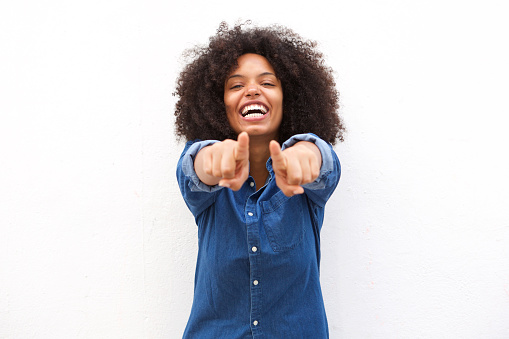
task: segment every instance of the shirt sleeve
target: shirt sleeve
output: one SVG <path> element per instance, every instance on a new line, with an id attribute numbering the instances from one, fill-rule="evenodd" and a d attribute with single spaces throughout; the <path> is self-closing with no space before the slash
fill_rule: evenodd
<path id="1" fill-rule="evenodd" d="M 214 140 L 209 140 L 203 141 L 195 140 L 187 143 L 182 153 L 177 166 L 177 179 L 181 193 L 187 206 L 195 217 L 196 217 L 214 202 L 217 192 L 223 188 L 217 185 L 211 186 L 207 185 L 200 181 L 194 169 L 194 160 L 199 151 L 203 148 L 220 141 Z"/>
<path id="2" fill-rule="evenodd" d="M 309 134 L 300 134 L 293 136 L 282 144 L 282 149 L 290 147 L 300 141 L 306 141 L 314 143 L 320 151 L 322 160 L 319 176 L 314 182 L 303 185 L 305 192 L 312 201 L 323 207 L 334 191 L 339 181 L 341 173 L 341 168 L 339 160 L 331 145 L 310 132 Z"/>

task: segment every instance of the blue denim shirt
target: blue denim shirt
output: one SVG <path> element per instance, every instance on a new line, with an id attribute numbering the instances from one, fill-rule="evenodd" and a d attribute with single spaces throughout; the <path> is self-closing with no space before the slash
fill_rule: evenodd
<path id="1" fill-rule="evenodd" d="M 199 180 L 194 170 L 194 158 L 200 149 L 217 141 L 192 141 L 187 143 L 178 164 L 177 177 L 182 194 L 198 225 L 198 254 L 195 276 L 194 298 L 191 312 L 183 338 L 328 338 L 328 327 L 319 279 L 320 247 L 320 232 L 323 221 L 325 204 L 337 185 L 340 175 L 340 163 L 331 146 L 313 134 L 301 134 L 293 137 L 283 144 L 283 150 L 299 141 L 311 141 L 317 145 L 322 155 L 322 164 L 319 176 L 315 182 L 303 186 L 306 193 L 287 198 L 276 185 L 270 158 L 267 163 L 269 177 L 264 187 L 257 191 L 253 178 L 249 177 L 238 192 L 218 186 L 207 186 Z"/>

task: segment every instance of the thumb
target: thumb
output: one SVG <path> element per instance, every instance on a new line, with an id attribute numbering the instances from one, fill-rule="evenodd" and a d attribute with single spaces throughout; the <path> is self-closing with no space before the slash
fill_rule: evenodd
<path id="1" fill-rule="evenodd" d="M 286 168 L 286 160 L 281 150 L 281 148 L 278 142 L 274 140 L 272 140 L 269 145 L 270 154 L 272 159 L 272 164 L 273 168 L 278 168 L 282 169 Z"/>
<path id="2" fill-rule="evenodd" d="M 237 142 L 237 146 L 235 150 L 235 158 L 237 161 L 247 159 L 249 158 L 249 136 L 247 132 L 241 132 L 238 136 Z"/>

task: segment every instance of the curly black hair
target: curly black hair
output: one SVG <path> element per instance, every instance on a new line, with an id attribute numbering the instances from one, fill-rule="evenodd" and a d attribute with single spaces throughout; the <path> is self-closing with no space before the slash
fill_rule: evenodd
<path id="1" fill-rule="evenodd" d="M 183 70 L 177 80 L 175 95 L 179 97 L 175 107 L 176 125 L 176 135 L 188 140 L 201 139 L 213 139 L 217 140 L 236 139 L 237 135 L 230 126 L 227 118 L 223 99 L 225 82 L 229 74 L 238 66 L 237 60 L 242 54 L 253 53 L 265 57 L 274 69 L 283 89 L 283 118 L 279 130 L 278 141 L 283 142 L 293 135 L 311 132 L 334 145 L 337 140 L 343 141 L 344 126 L 338 114 L 338 95 L 331 69 L 324 64 L 322 53 L 315 50 L 316 42 L 305 40 L 288 28 L 277 25 L 262 28 L 256 27 L 247 27 L 251 23 L 235 25 L 231 30 L 226 23 L 222 21 L 215 36 L 211 37 L 208 46 L 204 47 L 199 46 L 186 51 L 185 55 L 193 59 Z"/>

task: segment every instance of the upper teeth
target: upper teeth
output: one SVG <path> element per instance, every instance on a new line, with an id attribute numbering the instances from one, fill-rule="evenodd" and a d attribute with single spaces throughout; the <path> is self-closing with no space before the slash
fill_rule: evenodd
<path id="1" fill-rule="evenodd" d="M 262 112 L 263 112 L 263 114 L 267 113 L 267 109 L 265 106 L 256 104 L 252 104 L 245 107 L 244 108 L 241 113 L 243 114 L 241 115 L 246 115 L 247 112 L 253 110 L 258 110 Z"/>

